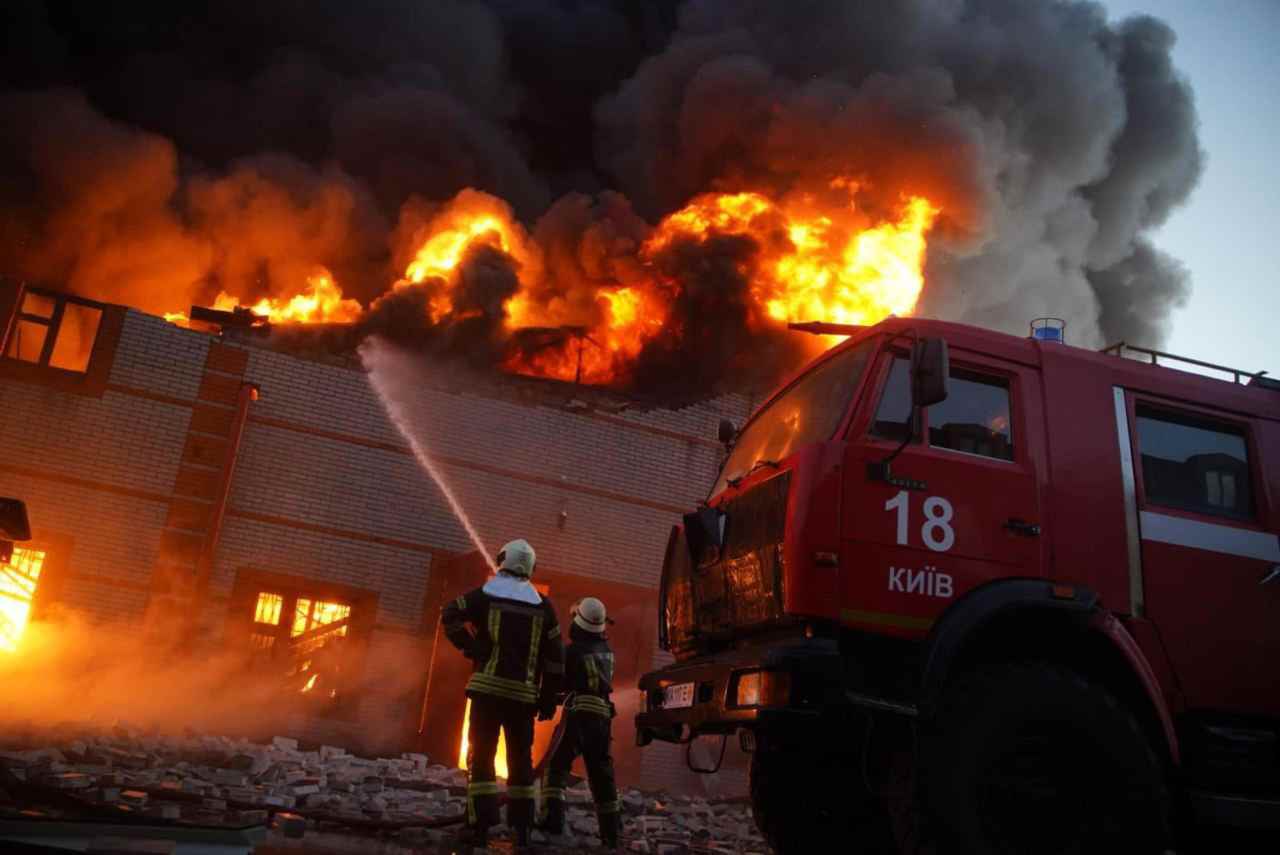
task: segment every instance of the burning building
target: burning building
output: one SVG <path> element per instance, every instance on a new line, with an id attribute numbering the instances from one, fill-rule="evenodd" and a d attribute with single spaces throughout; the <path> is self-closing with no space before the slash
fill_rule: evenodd
<path id="1" fill-rule="evenodd" d="M 415 356 L 388 349 L 372 368 L 393 389 L 400 417 L 454 495 L 447 498 L 424 471 L 354 358 L 307 359 L 270 345 L 270 337 L 198 332 L 125 307 L 9 287 L 10 344 L 0 367 L 0 387 L 9 414 L 0 433 L 0 493 L 26 499 L 36 535 L 4 568 L 3 647 L 18 648 L 26 622 L 72 610 L 118 633 L 123 625 L 159 635 L 200 662 L 210 651 L 242 650 L 248 667 L 265 667 L 278 683 L 279 695 L 249 695 L 255 704 L 269 698 L 282 713 L 260 712 L 274 726 L 311 739 L 370 748 L 425 746 L 435 757 L 455 755 L 462 739 L 464 663 L 438 635 L 441 603 L 482 581 L 489 568 L 449 503 L 455 499 L 490 550 L 512 535 L 526 536 L 539 548 L 538 582 L 563 612 L 576 597 L 599 594 L 613 606 L 621 704 L 626 709 L 625 683 L 654 662 L 656 584 L 668 527 L 679 512 L 699 501 L 718 465 L 717 421 L 744 419 L 752 401 L 734 394 L 677 409 L 639 408 L 616 396 L 568 384 L 432 370 Z M 683 763 L 678 757 L 640 767 L 623 749 L 620 764 L 632 780 L 673 784 Z M 624 717 L 617 744 L 628 746 Z"/>

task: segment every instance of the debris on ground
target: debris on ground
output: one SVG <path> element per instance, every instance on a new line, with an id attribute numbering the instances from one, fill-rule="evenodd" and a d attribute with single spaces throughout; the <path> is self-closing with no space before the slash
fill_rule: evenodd
<path id="1" fill-rule="evenodd" d="M 272 839 L 296 839 L 309 833 L 373 836 L 414 848 L 430 848 L 446 841 L 465 816 L 467 777 L 463 770 L 431 763 L 424 754 L 406 753 L 394 758 L 365 758 L 332 746 L 302 747 L 297 740 L 279 736 L 266 743 L 203 734 L 168 735 L 117 725 L 104 728 L 60 728 L 56 737 L 29 733 L 19 741 L 0 745 L 0 819 L 94 820 L 223 828 L 273 826 Z M 622 850 L 647 855 L 676 855 L 680 853 L 767 853 L 745 800 L 713 800 L 622 789 L 619 794 L 624 817 Z M 587 783 L 583 780 L 566 790 L 567 834 L 550 838 L 539 834 L 538 845 L 550 851 L 572 852 L 599 847 L 598 828 Z M 494 828 L 495 840 L 510 839 L 505 827 Z"/>

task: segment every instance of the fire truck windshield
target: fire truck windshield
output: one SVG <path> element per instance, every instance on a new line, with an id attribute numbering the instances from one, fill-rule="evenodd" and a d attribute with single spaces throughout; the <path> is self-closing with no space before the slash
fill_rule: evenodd
<path id="1" fill-rule="evenodd" d="M 869 340 L 829 358 L 801 377 L 744 426 L 710 494 L 714 496 L 723 490 L 730 481 L 745 476 L 761 461 L 780 461 L 803 446 L 831 438 L 845 412 L 851 396 L 865 370 L 875 340 Z"/>

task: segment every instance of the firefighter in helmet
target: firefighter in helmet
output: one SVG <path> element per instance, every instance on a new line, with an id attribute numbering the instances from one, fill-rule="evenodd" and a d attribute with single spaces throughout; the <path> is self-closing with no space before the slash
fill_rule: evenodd
<path id="1" fill-rule="evenodd" d="M 614 657 L 607 640 L 606 629 L 610 622 L 603 603 L 597 598 L 587 597 L 574 604 L 565 661 L 564 733 L 555 749 L 541 783 L 543 801 L 539 827 L 550 834 L 563 834 L 565 819 L 565 790 L 574 760 L 581 753 L 586 767 L 589 785 L 596 806 L 601 840 L 608 848 L 617 848 L 620 829 L 620 817 L 613 762 L 610 751 L 612 718 L 617 714 L 610 699 L 614 672 Z"/>
<path id="2" fill-rule="evenodd" d="M 500 821 L 495 763 L 500 729 L 505 736 L 509 770 L 507 824 L 514 830 L 516 847 L 526 847 L 533 822 L 535 792 L 532 757 L 535 714 L 547 720 L 553 716 L 564 670 L 564 653 L 560 627 L 552 604 L 540 595 L 530 582 L 536 560 L 535 551 L 524 539 L 509 541 L 496 556 L 496 572 L 482 587 L 469 592 L 444 607 L 441 621 L 447 638 L 473 662 L 474 669 L 465 689 L 471 702 L 469 724 L 470 745 L 467 826 L 463 836 L 466 843 L 480 848 L 487 844 L 488 829 Z"/>

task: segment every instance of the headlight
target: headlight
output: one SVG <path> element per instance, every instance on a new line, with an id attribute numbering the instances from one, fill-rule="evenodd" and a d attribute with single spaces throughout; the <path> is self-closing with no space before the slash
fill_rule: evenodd
<path id="1" fill-rule="evenodd" d="M 771 671 L 748 671 L 735 674 L 732 694 L 734 707 L 763 707 L 782 706 L 789 703 L 791 685 L 790 674 L 785 672 Z"/>

